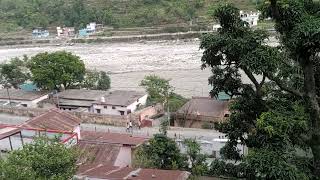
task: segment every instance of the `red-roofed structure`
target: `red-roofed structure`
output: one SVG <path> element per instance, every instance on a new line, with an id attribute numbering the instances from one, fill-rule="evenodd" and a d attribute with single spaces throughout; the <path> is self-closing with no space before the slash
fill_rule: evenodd
<path id="1" fill-rule="evenodd" d="M 117 166 L 122 167 L 131 166 L 132 159 L 135 148 L 149 140 L 145 137 L 133 136 L 129 134 L 103 132 L 85 131 L 81 131 L 81 140 L 79 141 L 78 146 L 81 152 L 81 155 L 78 160 L 78 164 L 84 165 L 93 164 L 106 164 L 112 166 Z"/>
<path id="2" fill-rule="evenodd" d="M 78 179 L 84 179 L 86 178 L 98 180 L 123 180 L 127 179 L 134 180 L 150 180 L 154 179 L 163 180 L 187 180 L 190 174 L 191 173 L 185 172 L 187 171 L 171 170 L 149 169 L 136 168 L 122 167 L 117 167 L 108 165 L 100 164 L 93 164 L 91 165 L 90 165 L 79 167 L 77 174 L 75 178 Z"/>

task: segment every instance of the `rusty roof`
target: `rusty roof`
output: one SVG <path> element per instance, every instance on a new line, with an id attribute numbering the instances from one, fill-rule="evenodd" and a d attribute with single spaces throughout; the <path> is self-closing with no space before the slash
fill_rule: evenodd
<path id="1" fill-rule="evenodd" d="M 37 99 L 46 95 L 47 95 L 47 92 L 40 92 L 36 91 L 34 92 L 26 91 L 19 89 L 0 89 L 0 99 L 9 99 L 9 97 L 10 95 L 10 99 L 13 100 L 22 100 L 31 101 Z M 8 90 L 9 92 L 9 96 L 8 95 Z"/>
<path id="2" fill-rule="evenodd" d="M 81 120 L 78 118 L 66 112 L 56 109 L 52 109 L 44 113 L 25 122 L 21 127 L 26 128 L 34 128 L 51 130 L 62 131 L 73 132 L 74 128 L 80 124 Z"/>
<path id="3" fill-rule="evenodd" d="M 10 136 L 12 136 L 20 132 L 21 130 L 19 128 L 11 127 L 7 127 L 6 125 L 2 124 L 0 124 L 0 140 L 6 138 Z"/>
<path id="4" fill-rule="evenodd" d="M 95 142 L 113 144 L 128 145 L 133 146 L 137 146 L 147 141 L 148 141 L 149 138 L 147 137 L 137 136 L 133 136 L 129 134 L 119 133 L 100 132 L 88 131 L 81 131 L 81 139 L 84 141 L 91 142 Z"/>
<path id="5" fill-rule="evenodd" d="M 101 99 L 95 102 L 95 104 L 112 105 L 123 106 L 127 106 L 133 103 L 143 96 L 147 95 L 147 93 L 135 91 L 121 90 L 117 90 L 110 92 L 103 97 L 105 98 L 104 101 L 106 102 L 101 102 Z"/>
<path id="6" fill-rule="evenodd" d="M 221 101 L 217 100 L 207 97 L 194 97 L 189 101 L 177 111 L 177 113 L 182 114 L 189 114 L 205 116 L 221 118 L 225 116 L 225 114 L 229 114 L 229 110 L 228 105 L 229 107 L 229 102 L 227 101 Z"/>
<path id="7" fill-rule="evenodd" d="M 80 153 L 77 164 L 81 164 L 82 166 L 99 163 L 114 165 L 117 159 L 118 155 L 120 151 L 120 147 L 119 145 L 109 144 L 105 144 L 93 143 L 80 140 L 77 145 L 78 149 L 79 149 Z"/>
<path id="8" fill-rule="evenodd" d="M 105 95 L 108 94 L 108 91 L 95 90 L 79 89 L 67 89 L 67 90 L 60 92 L 56 95 L 55 96 L 60 98 L 61 99 L 68 99 L 79 100 L 90 101 L 94 101 L 99 99 Z"/>
<path id="9" fill-rule="evenodd" d="M 189 176 L 191 174 L 185 171 L 173 170 L 147 169 L 138 168 L 122 167 L 116 167 L 108 165 L 100 164 L 96 164 L 92 165 L 79 167 L 77 174 L 78 177 L 86 177 L 98 179 L 109 180 L 121 179 L 140 180 L 149 180 L 153 179 L 158 180 L 186 180 Z"/>

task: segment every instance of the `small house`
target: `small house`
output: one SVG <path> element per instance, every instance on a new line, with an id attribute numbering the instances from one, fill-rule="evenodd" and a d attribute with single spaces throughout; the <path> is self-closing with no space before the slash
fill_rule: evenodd
<path id="1" fill-rule="evenodd" d="M 176 117 L 174 122 L 174 126 L 180 126 L 192 128 L 202 128 L 207 125 L 211 125 L 215 122 L 223 122 L 229 115 L 230 114 L 228 106 L 229 106 L 229 101 L 223 101 L 217 100 L 207 97 L 194 97 L 189 101 L 176 112 Z"/>
<path id="2" fill-rule="evenodd" d="M 22 148 L 24 144 L 33 142 L 34 137 L 44 135 L 50 138 L 60 137 L 60 142 L 64 144 L 69 147 L 77 144 L 79 139 L 81 138 L 80 133 L 80 126 L 81 120 L 74 116 L 65 112 L 60 111 L 56 109 L 53 109 L 31 119 L 20 125 L 16 125 L 0 124 L 0 151 L 5 152 L 16 150 Z"/>
<path id="3" fill-rule="evenodd" d="M 48 98 L 48 93 L 44 92 L 36 91 L 25 91 L 21 89 L 0 89 L 0 104 L 1 106 L 16 107 L 33 107 L 31 108 L 37 107 L 39 102 Z"/>
<path id="4" fill-rule="evenodd" d="M 55 94 L 54 97 L 56 107 L 62 110 L 78 111 L 87 112 L 93 112 L 92 108 L 92 104 L 96 101 L 100 99 L 104 96 L 108 94 L 108 91 L 93 90 L 81 89 L 69 89 Z"/>
<path id="5" fill-rule="evenodd" d="M 109 93 L 93 103 L 92 108 L 93 112 L 101 114 L 118 115 L 127 115 L 135 111 L 141 106 L 145 105 L 148 97 L 147 93 L 134 91 L 129 91 L 118 90 L 110 92 Z"/>
<path id="6" fill-rule="evenodd" d="M 80 132 L 80 127 L 81 119 L 80 119 L 75 116 L 63 111 L 61 111 L 57 109 L 52 109 L 48 111 L 25 122 L 25 123 L 20 126 L 27 129 L 40 129 L 58 133 L 67 134 L 73 133 L 76 134 L 78 139 L 81 139 Z M 31 131 L 31 135 L 32 134 L 36 133 L 32 130 Z"/>
<path id="7" fill-rule="evenodd" d="M 49 31 L 43 28 L 34 28 L 32 32 L 32 37 L 35 38 L 45 38 L 49 37 Z"/>
<path id="8" fill-rule="evenodd" d="M 257 26 L 260 14 L 259 12 L 251 12 L 253 11 L 248 12 L 240 11 L 240 16 L 241 20 L 247 22 L 249 25 L 249 27 Z"/>
<path id="9" fill-rule="evenodd" d="M 70 37 L 75 35 L 75 28 L 73 27 L 66 27 L 60 28 L 62 27 L 57 27 L 57 36 L 59 37 L 63 36 L 64 37 Z"/>

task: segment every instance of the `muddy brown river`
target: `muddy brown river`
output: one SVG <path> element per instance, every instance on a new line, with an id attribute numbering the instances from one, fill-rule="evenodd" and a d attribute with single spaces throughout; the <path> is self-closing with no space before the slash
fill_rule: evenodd
<path id="1" fill-rule="evenodd" d="M 210 75 L 210 69 L 200 70 L 202 52 L 199 48 L 199 41 L 194 40 L 188 41 L 168 41 L 146 42 L 120 43 L 90 44 L 76 44 L 73 46 L 50 46 L 28 47 L 0 47 L 0 63 L 14 57 L 20 57 L 24 55 L 32 56 L 38 53 L 47 51 L 50 52 L 64 50 L 69 51 L 81 57 L 87 68 L 107 71 L 110 75 L 112 82 L 112 89 L 119 89 L 142 90 L 138 83 L 147 75 L 152 74 L 158 75 L 164 78 L 171 79 L 170 83 L 174 86 L 176 92 L 187 97 L 198 96 L 208 96 L 210 87 L 208 85 L 208 78 Z M 244 77 L 245 81 L 248 78 Z"/>

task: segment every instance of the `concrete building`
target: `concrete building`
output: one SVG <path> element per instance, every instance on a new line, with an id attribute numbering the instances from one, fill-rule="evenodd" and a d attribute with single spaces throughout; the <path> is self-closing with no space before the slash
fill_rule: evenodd
<path id="1" fill-rule="evenodd" d="M 45 38 L 49 37 L 49 33 L 48 30 L 47 30 L 43 28 L 34 28 L 32 32 L 32 37 L 35 38 Z"/>
<path id="2" fill-rule="evenodd" d="M 117 90 L 115 91 L 109 92 L 109 93 L 93 103 L 92 108 L 93 112 L 101 114 L 118 115 L 127 115 L 131 113 L 136 111 L 138 107 L 145 105 L 147 100 L 148 95 L 146 93 L 142 92 L 132 91 L 127 91 Z"/>
<path id="3" fill-rule="evenodd" d="M 54 95 L 54 96 L 56 107 L 63 110 L 77 111 L 88 112 L 93 112 L 92 108 L 92 104 L 96 101 L 100 99 L 104 96 L 108 94 L 108 91 L 93 90 L 79 89 L 69 89 Z"/>
<path id="4" fill-rule="evenodd" d="M 221 122 L 225 120 L 229 115 L 230 114 L 228 106 L 229 105 L 229 101 L 221 101 L 217 100 L 207 97 L 194 97 L 189 101 L 182 107 L 176 112 L 176 116 L 174 124 L 174 126 L 180 126 L 192 128 L 201 128 L 205 125 L 213 124 L 215 122 Z"/>
<path id="5" fill-rule="evenodd" d="M 59 37 L 64 36 L 62 37 L 67 37 L 74 36 L 75 34 L 75 28 L 73 27 L 66 27 L 60 28 L 62 27 L 57 27 L 57 36 Z"/>
<path id="6" fill-rule="evenodd" d="M 31 91 L 26 91 L 19 89 L 0 89 L 0 104 L 1 106 L 24 107 L 33 107 L 31 108 L 37 107 L 39 102 L 48 98 L 48 94 L 45 92 L 35 91 L 29 92 Z"/>
<path id="7" fill-rule="evenodd" d="M 242 20 L 248 23 L 250 27 L 257 26 L 260 14 L 260 12 L 251 12 L 253 11 L 248 12 L 240 11 L 240 16 L 241 20 Z"/>

